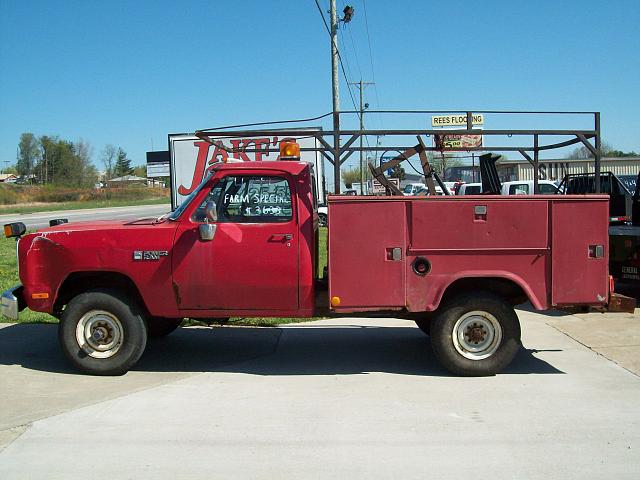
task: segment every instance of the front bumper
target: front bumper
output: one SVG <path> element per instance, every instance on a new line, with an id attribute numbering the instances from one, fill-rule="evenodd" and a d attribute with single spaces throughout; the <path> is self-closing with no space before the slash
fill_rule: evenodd
<path id="1" fill-rule="evenodd" d="M 13 320 L 18 320 L 18 313 L 25 308 L 25 304 L 23 294 L 24 289 L 22 285 L 18 285 L 10 289 L 5 290 L 0 298 L 0 315 L 2 315 Z"/>

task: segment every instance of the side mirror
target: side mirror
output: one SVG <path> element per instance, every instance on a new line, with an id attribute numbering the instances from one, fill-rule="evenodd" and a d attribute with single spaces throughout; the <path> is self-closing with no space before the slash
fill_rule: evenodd
<path id="1" fill-rule="evenodd" d="M 211 222 L 215 222 L 218 220 L 217 211 L 217 206 L 215 202 L 216 201 L 207 201 L 205 208 L 205 216 L 206 220 Z"/>
<path id="2" fill-rule="evenodd" d="M 201 241 L 209 241 L 213 240 L 216 231 L 217 225 L 208 223 L 204 223 L 199 225 L 199 237 Z"/>
<path id="3" fill-rule="evenodd" d="M 59 225 L 68 223 L 68 219 L 60 218 L 58 219 L 54 219 L 49 221 L 49 224 L 51 227 Z"/>

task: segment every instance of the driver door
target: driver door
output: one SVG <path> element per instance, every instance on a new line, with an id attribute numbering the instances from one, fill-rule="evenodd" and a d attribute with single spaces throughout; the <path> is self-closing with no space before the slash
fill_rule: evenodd
<path id="1" fill-rule="evenodd" d="M 228 310 L 272 310 L 279 311 L 296 310 L 298 306 L 298 246 L 299 238 L 292 192 L 293 182 L 285 175 L 243 175 L 223 176 L 210 190 L 193 214 L 182 220 L 176 234 L 173 257 L 173 282 L 179 309 Z M 200 241 L 198 226 L 205 221 L 205 206 L 208 201 L 215 201 L 217 213 L 214 238 L 210 241 Z"/>

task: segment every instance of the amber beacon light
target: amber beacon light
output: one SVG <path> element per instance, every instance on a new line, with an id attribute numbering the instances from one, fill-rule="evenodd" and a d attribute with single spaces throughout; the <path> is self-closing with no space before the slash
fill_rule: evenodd
<path id="1" fill-rule="evenodd" d="M 13 238 L 11 237 L 17 238 L 21 237 L 26 231 L 26 227 L 24 223 L 20 222 L 5 224 L 4 227 L 4 233 L 6 238 Z"/>
<path id="2" fill-rule="evenodd" d="M 280 144 L 280 160 L 300 160 L 300 145 L 296 142 L 292 140 L 283 140 Z"/>

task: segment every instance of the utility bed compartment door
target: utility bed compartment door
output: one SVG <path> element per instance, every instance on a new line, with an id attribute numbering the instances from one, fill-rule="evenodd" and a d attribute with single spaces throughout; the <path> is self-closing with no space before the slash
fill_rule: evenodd
<path id="1" fill-rule="evenodd" d="M 473 197 L 469 200 L 457 198 L 440 197 L 436 200 L 426 199 L 413 200 L 412 210 L 411 249 L 421 249 L 438 250 L 443 253 L 449 250 L 483 252 L 487 253 L 497 249 L 545 249 L 548 245 L 548 207 L 547 202 L 522 198 L 512 199 L 502 199 L 498 197 Z"/>
<path id="2" fill-rule="evenodd" d="M 406 223 L 405 202 L 382 202 L 350 200 L 339 200 L 334 202 L 329 201 L 329 251 L 328 262 L 330 298 L 340 297 L 340 304 L 337 310 L 359 310 L 376 309 L 382 307 L 405 307 L 405 279 Z"/>
<path id="3" fill-rule="evenodd" d="M 608 203 L 605 198 L 587 201 L 582 200 L 553 200 L 552 205 L 552 305 L 583 304 L 601 304 L 607 300 L 608 292 Z M 597 246 L 602 248 L 596 251 Z"/>

